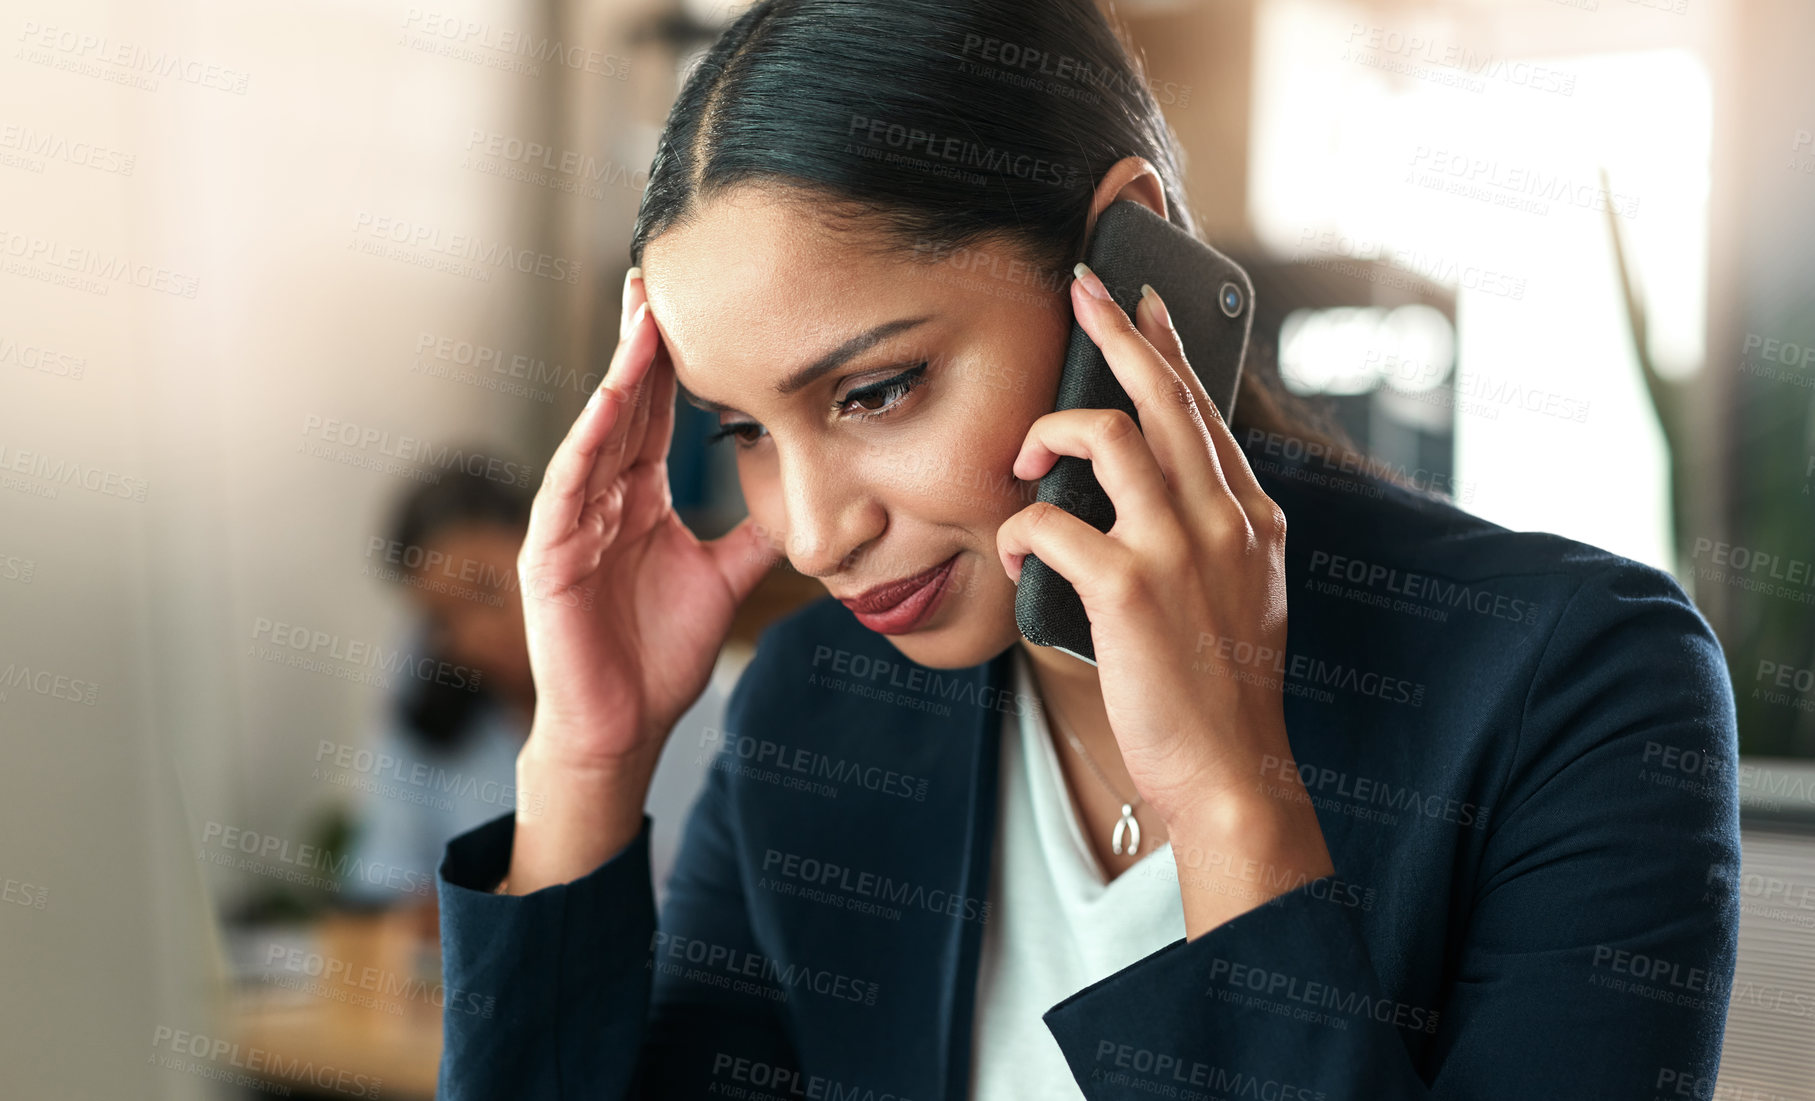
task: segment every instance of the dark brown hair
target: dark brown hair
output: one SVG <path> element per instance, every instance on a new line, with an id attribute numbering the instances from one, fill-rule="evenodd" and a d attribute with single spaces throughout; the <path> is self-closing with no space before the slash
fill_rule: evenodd
<path id="1" fill-rule="evenodd" d="M 699 60 L 671 108 L 642 199 L 631 243 L 632 264 L 640 264 L 646 242 L 690 216 L 704 199 L 737 185 L 793 189 L 824 203 L 824 215 L 860 224 L 925 259 L 986 241 L 1010 241 L 1060 288 L 1084 253 L 1093 188 L 1110 166 L 1131 154 L 1146 158 L 1161 173 L 1170 220 L 1195 235 L 1198 229 L 1183 198 L 1180 151 L 1138 61 L 1092 0 L 759 0 Z M 1244 441 L 1257 429 L 1348 448 L 1331 421 L 1282 388 L 1270 357 L 1249 356 L 1231 426 Z"/>

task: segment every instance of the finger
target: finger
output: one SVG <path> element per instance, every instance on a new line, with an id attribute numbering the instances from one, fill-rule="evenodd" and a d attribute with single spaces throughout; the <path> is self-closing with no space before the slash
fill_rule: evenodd
<path id="1" fill-rule="evenodd" d="M 637 307 L 624 340 L 620 344 L 600 389 L 606 393 L 605 400 L 622 405 L 622 411 L 600 446 L 599 459 L 593 466 L 586 484 L 585 497 L 590 500 L 605 492 L 615 481 L 626 465 L 626 459 L 635 457 L 628 449 L 628 441 L 635 424 L 638 400 L 642 400 L 642 385 L 650 367 L 659 337 L 645 302 Z"/>
<path id="2" fill-rule="evenodd" d="M 643 386 L 637 385 L 633 390 L 632 412 L 622 445 L 626 466 L 634 464 L 641 452 L 641 446 L 649 415 L 649 402 Z M 640 267 L 632 267 L 626 276 L 623 298 L 624 310 L 620 330 L 620 345 L 629 338 L 631 327 L 636 323 L 637 311 L 646 308 L 647 294 Z"/>
<path id="3" fill-rule="evenodd" d="M 1181 492 L 1189 494 L 1193 500 L 1219 500 L 1231 505 L 1238 505 L 1221 468 L 1221 458 L 1206 420 L 1218 416 L 1215 408 L 1195 370 L 1189 365 L 1180 336 L 1172 324 L 1163 300 L 1149 284 L 1142 284 L 1142 296 L 1134 314 L 1136 328 L 1186 386 L 1197 409 L 1196 427 L 1199 433 L 1194 446 L 1213 458 L 1209 463 L 1187 463 L 1180 473 Z"/>
<path id="4" fill-rule="evenodd" d="M 665 461 L 671 445 L 676 406 L 677 380 L 668 352 L 661 342 L 657 324 L 658 337 L 654 356 L 644 383 L 647 423 L 642 432 L 640 449 L 630 460 L 631 466 Z"/>
<path id="5" fill-rule="evenodd" d="M 621 439 L 632 396 L 622 388 L 623 377 L 639 356 L 648 359 L 653 333 L 634 331 L 619 346 L 609 370 L 551 458 L 542 485 L 533 503 L 527 541 L 546 546 L 560 539 L 574 528 L 586 502 L 603 486 L 608 486 L 618 475 L 622 454 Z M 654 326 L 644 325 L 641 330 L 651 330 Z"/>
<path id="6" fill-rule="evenodd" d="M 645 366 L 636 384 L 631 419 L 624 445 L 624 465 L 628 468 L 642 461 L 650 420 L 655 407 L 654 396 L 665 384 L 657 372 L 662 349 L 659 326 L 652 323 L 650 327 L 657 331 L 650 363 Z"/>
<path id="7" fill-rule="evenodd" d="M 1212 463 L 1215 452 L 1204 443 L 1206 431 L 1191 390 L 1112 299 L 1101 281 L 1087 265 L 1078 264 L 1070 294 L 1078 323 L 1096 343 L 1134 405 L 1143 431 L 1149 439 L 1154 455 L 1170 480 L 1192 482 L 1187 465 Z M 1206 472 L 1195 477 L 1201 486 L 1212 485 Z"/>
<path id="8" fill-rule="evenodd" d="M 752 516 L 747 516 L 728 532 L 706 543 L 705 547 L 718 567 L 736 601 L 740 604 L 756 586 L 767 571 L 782 555 L 769 541 L 766 533 Z"/>
<path id="9" fill-rule="evenodd" d="M 574 529 L 587 498 L 587 487 L 609 433 L 622 417 L 625 403 L 602 382 L 597 388 L 550 458 L 542 484 L 533 501 L 525 542 L 526 548 L 553 545 Z"/>
<path id="10" fill-rule="evenodd" d="M 1143 285 L 1143 300 L 1137 310 L 1137 322 L 1154 347 L 1187 379 L 1195 394 L 1217 458 L 1218 480 L 1239 502 L 1255 530 L 1263 530 L 1272 502 L 1255 477 L 1245 455 L 1219 409 L 1207 393 L 1196 373 L 1186 362 L 1181 339 L 1173 324 L 1163 299 L 1153 288 Z"/>
<path id="11" fill-rule="evenodd" d="M 633 311 L 642 300 L 645 293 L 642 282 L 642 269 L 638 265 L 627 270 L 623 287 L 620 319 L 620 343 L 627 334 Z"/>
<path id="12" fill-rule="evenodd" d="M 1133 552 L 1080 518 L 1049 502 L 1036 502 L 1010 516 L 996 531 L 998 557 L 1007 574 L 1018 583 L 1024 556 L 1033 553 L 1072 584 L 1082 600 L 1104 579 L 1123 576 L 1133 571 Z"/>
<path id="13" fill-rule="evenodd" d="M 1116 522 L 1111 530 L 1128 542 L 1148 546 L 1162 540 L 1181 543 L 1184 531 L 1175 502 L 1149 445 L 1132 418 L 1119 410 L 1074 409 L 1045 414 L 1034 422 L 1011 469 L 1015 477 L 1029 483 L 1043 477 L 1062 454 L 1090 460 L 1093 473 L 1116 509 Z"/>

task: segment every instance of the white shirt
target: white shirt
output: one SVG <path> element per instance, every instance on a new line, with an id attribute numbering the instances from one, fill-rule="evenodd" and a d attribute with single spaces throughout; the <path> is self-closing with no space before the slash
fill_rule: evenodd
<path id="1" fill-rule="evenodd" d="M 1109 882 L 1081 831 L 1042 708 L 1023 707 L 1005 718 L 989 919 L 983 937 L 973 1035 L 971 1097 L 977 1101 L 1007 1101 L 1024 1098 L 1084 1098 L 1042 1015 L 1061 1000 L 1186 936 L 1183 909 L 1170 842 L 1154 848 Z M 1015 647 L 1015 684 L 1023 699 L 1038 698 L 1025 653 Z M 1089 825 L 1107 831 L 1113 821 Z"/>

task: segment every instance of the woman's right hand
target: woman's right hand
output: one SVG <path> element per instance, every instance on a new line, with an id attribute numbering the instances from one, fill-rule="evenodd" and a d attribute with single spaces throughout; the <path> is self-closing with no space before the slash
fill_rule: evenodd
<path id="1" fill-rule="evenodd" d="M 645 299 L 641 274 L 634 268 L 625 281 L 619 343 L 606 376 L 553 455 L 535 500 L 518 565 L 536 704 L 532 733 L 519 757 L 517 831 L 509 882 L 513 895 L 584 874 L 632 839 L 640 828 L 644 798 L 668 733 L 703 691 L 736 609 L 777 556 L 749 517 L 716 541 L 700 542 L 673 510 L 666 463 L 673 425 L 676 378 Z"/>

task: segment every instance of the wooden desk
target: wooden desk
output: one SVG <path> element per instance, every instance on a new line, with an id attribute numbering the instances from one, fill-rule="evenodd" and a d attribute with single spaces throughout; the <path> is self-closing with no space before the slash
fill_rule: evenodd
<path id="1" fill-rule="evenodd" d="M 232 994 L 227 1020 L 243 1049 L 269 1052 L 268 1068 L 255 1075 L 304 1095 L 314 1089 L 326 1096 L 346 1097 L 347 1091 L 320 1090 L 280 1069 L 301 1063 L 380 1079 L 375 1096 L 387 1099 L 433 1099 L 442 1039 L 438 956 L 406 915 L 374 916 L 336 914 L 315 925 L 306 941 L 265 936 L 257 957 L 270 963 L 263 978 L 240 985 Z"/>

